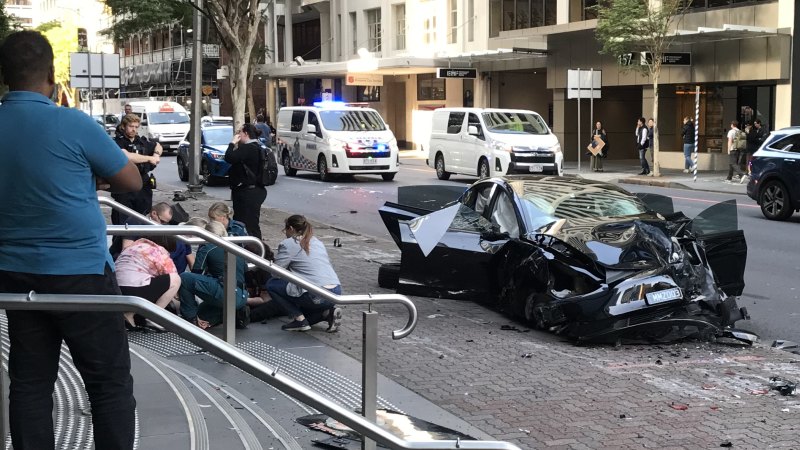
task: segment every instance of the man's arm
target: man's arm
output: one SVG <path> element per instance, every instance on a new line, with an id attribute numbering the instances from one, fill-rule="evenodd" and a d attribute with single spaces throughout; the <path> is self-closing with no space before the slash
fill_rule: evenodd
<path id="1" fill-rule="evenodd" d="M 126 151 L 124 152 L 130 161 L 135 164 L 145 163 L 149 163 L 157 166 L 160 161 L 160 157 L 158 154 L 152 155 L 143 155 L 136 153 Z"/>
<path id="2" fill-rule="evenodd" d="M 129 160 L 127 164 L 119 171 L 114 175 L 104 179 L 98 177 L 98 185 L 102 181 L 109 186 L 108 189 L 112 192 L 134 192 L 142 189 L 142 179 L 138 169 L 134 163 Z"/>

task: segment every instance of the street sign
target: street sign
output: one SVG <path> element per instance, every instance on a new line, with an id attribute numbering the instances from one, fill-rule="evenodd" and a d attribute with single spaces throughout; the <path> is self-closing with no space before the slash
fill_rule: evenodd
<path id="1" fill-rule="evenodd" d="M 379 74 L 369 73 L 351 73 L 347 72 L 345 79 L 345 84 L 348 86 L 383 86 L 383 76 Z"/>
<path id="2" fill-rule="evenodd" d="M 204 85 L 203 87 L 202 85 L 202 90 L 203 95 L 208 96 L 212 94 L 213 90 L 212 86 L 208 85 Z"/>
<path id="3" fill-rule="evenodd" d="M 662 65 L 667 66 L 691 66 L 691 52 L 665 52 L 662 56 Z M 645 65 L 652 62 L 652 52 L 639 52 L 637 53 L 625 53 L 619 56 L 619 61 L 621 65 L 633 65 L 638 61 L 640 65 Z"/>
<path id="4" fill-rule="evenodd" d="M 568 99 L 587 98 L 601 98 L 602 74 L 601 70 L 590 70 L 584 69 L 582 70 L 568 70 L 567 89 Z"/>
<path id="5" fill-rule="evenodd" d="M 477 79 L 477 68 L 437 68 L 437 78 L 444 78 L 467 79 Z"/>
<path id="6" fill-rule="evenodd" d="M 120 86 L 120 75 L 119 54 L 85 53 L 70 53 L 70 84 L 72 88 L 111 89 L 118 89 Z"/>

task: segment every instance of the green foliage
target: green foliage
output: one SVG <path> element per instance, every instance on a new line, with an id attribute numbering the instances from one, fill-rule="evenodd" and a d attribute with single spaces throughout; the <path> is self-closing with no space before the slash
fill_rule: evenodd
<path id="1" fill-rule="evenodd" d="M 57 20 L 53 20 L 48 22 L 43 23 L 35 28 L 35 30 L 41 32 L 39 33 L 44 33 L 54 28 L 57 28 L 62 26 L 61 22 Z"/>
<path id="2" fill-rule="evenodd" d="M 50 27 L 41 33 L 48 39 L 53 49 L 54 57 L 55 81 L 64 85 L 69 84 L 70 74 L 70 53 L 78 51 L 77 26 L 71 22 Z"/>
<path id="3" fill-rule="evenodd" d="M 595 33 L 602 46 L 601 53 L 617 57 L 626 53 L 647 51 L 654 55 L 653 61 L 645 65 L 639 65 L 637 60 L 632 64 L 623 68 L 652 74 L 660 69 L 661 56 L 668 48 L 671 42 L 670 29 L 671 25 L 683 15 L 690 3 L 685 0 L 601 0 L 595 8 L 598 18 L 598 23 Z"/>
<path id="4" fill-rule="evenodd" d="M 190 26 L 193 7 L 186 1 L 171 0 L 103 0 L 117 20 L 111 27 L 103 31 L 103 34 L 111 36 L 114 41 L 119 41 L 139 33 L 156 28 L 160 26 L 177 22 L 181 23 L 185 28 Z"/>
<path id="5" fill-rule="evenodd" d="M 15 18 L 7 13 L 5 9 L 5 2 L 0 2 L 0 41 L 6 37 L 10 33 L 19 29 L 20 27 Z"/>

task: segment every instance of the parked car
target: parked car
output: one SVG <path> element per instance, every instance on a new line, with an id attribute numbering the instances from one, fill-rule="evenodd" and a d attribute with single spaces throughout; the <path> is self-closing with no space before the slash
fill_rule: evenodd
<path id="1" fill-rule="evenodd" d="M 528 175 L 485 179 L 475 183 L 451 205 L 432 213 L 429 206 L 437 201 L 430 193 L 438 186 L 412 187 L 412 196 L 399 191 L 401 202 L 384 204 L 379 213 L 401 251 L 400 265 L 382 265 L 379 283 L 385 286 L 394 284 L 402 294 L 471 299 L 485 302 L 536 327 L 560 332 L 579 341 L 616 342 L 621 339 L 636 341 L 668 341 L 679 337 L 724 335 L 752 342 L 756 336 L 730 328 L 737 320 L 748 318 L 746 310 L 737 306 L 737 296 L 742 295 L 747 252 L 745 236 L 738 226 L 735 200 L 714 205 L 693 219 L 673 210 L 671 198 L 650 194 L 634 195 L 615 185 L 581 178 Z"/>
<path id="2" fill-rule="evenodd" d="M 107 134 L 112 137 L 115 135 L 116 129 L 120 122 L 118 117 L 113 114 L 106 114 L 105 116 L 102 114 L 95 114 L 91 116 L 97 123 L 103 127 Z"/>
<path id="3" fill-rule="evenodd" d="M 284 171 L 287 176 L 295 176 L 298 170 L 316 171 L 323 182 L 329 180 L 331 175 L 344 174 L 380 174 L 384 181 L 392 181 L 399 170 L 399 155 L 397 143 L 394 135 L 378 112 L 374 109 L 348 106 L 339 102 L 321 102 L 312 106 L 283 107 L 279 110 L 277 123 L 276 138 L 279 163 L 284 166 Z"/>
<path id="4" fill-rule="evenodd" d="M 432 125 L 427 164 L 436 170 L 437 177 L 441 180 L 449 179 L 450 175 L 456 173 L 484 178 L 516 173 L 563 174 L 563 154 L 558 140 L 538 113 L 527 110 L 468 108 L 439 108 L 433 112 Z"/>
<path id="5" fill-rule="evenodd" d="M 790 127 L 772 132 L 754 155 L 750 164 L 751 176 L 747 186 L 747 194 L 758 203 L 764 216 L 771 220 L 787 220 L 796 211 L 800 210 L 800 127 Z"/>
<path id="6" fill-rule="evenodd" d="M 207 180 L 213 177 L 221 178 L 227 177 L 230 166 L 224 159 L 227 148 L 233 137 L 233 125 L 223 125 L 213 124 L 201 127 L 201 143 L 202 153 L 199 173 L 201 177 Z M 189 157 L 190 146 L 188 133 L 179 144 L 177 154 L 177 160 L 178 174 L 181 181 L 189 181 Z"/>

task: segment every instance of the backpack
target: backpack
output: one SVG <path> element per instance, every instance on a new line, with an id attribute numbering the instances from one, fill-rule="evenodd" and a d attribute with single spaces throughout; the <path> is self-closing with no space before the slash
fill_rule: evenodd
<path id="1" fill-rule="evenodd" d="M 746 135 L 742 130 L 737 130 L 733 142 L 733 150 L 745 150 L 747 145 L 746 142 Z"/>
<path id="2" fill-rule="evenodd" d="M 273 151 L 268 147 L 261 147 L 261 157 L 259 161 L 260 166 L 260 170 L 257 176 L 257 184 L 264 186 L 270 186 L 276 183 L 278 172 L 278 165 Z"/>

